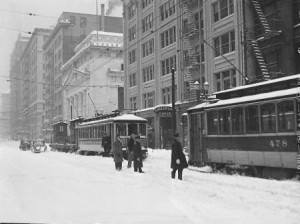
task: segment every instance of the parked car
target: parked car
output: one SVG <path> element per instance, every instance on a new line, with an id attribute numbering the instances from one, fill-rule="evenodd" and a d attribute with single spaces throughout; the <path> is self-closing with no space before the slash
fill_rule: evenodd
<path id="1" fill-rule="evenodd" d="M 28 139 L 21 139 L 19 149 L 24 151 L 29 150 L 30 150 L 31 146 L 31 141 Z"/>
<path id="2" fill-rule="evenodd" d="M 35 139 L 37 140 L 33 140 L 31 150 L 33 151 L 31 152 L 38 153 L 43 152 L 47 150 L 47 147 L 44 140 L 42 139 Z"/>

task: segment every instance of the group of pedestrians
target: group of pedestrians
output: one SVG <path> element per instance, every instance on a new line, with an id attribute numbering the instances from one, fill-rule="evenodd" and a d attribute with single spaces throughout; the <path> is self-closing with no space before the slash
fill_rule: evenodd
<path id="1" fill-rule="evenodd" d="M 171 178 L 176 178 L 176 172 L 178 172 L 178 180 L 182 180 L 183 169 L 189 167 L 185 157 L 179 138 L 179 133 L 175 133 L 172 145 L 171 162 Z M 128 151 L 128 161 L 127 168 L 131 168 L 133 160 L 134 172 L 145 173 L 142 169 L 143 165 L 142 158 L 143 157 L 141 148 L 140 139 L 140 135 L 132 134 L 129 139 L 127 143 Z M 122 143 L 120 139 L 120 135 L 117 135 L 115 140 L 113 144 L 112 153 L 114 157 L 115 167 L 118 171 L 122 170 L 123 154 L 122 147 Z"/>
<path id="2" fill-rule="evenodd" d="M 128 151 L 128 161 L 127 168 L 131 168 L 132 164 L 133 160 L 134 172 L 145 173 L 142 169 L 143 165 L 143 160 L 142 162 L 143 156 L 140 141 L 140 136 L 135 134 L 132 134 L 129 139 L 127 143 Z M 117 133 L 116 139 L 113 144 L 112 153 L 114 157 L 115 167 L 118 171 L 122 170 L 123 154 L 122 147 L 122 143 L 120 139 L 120 135 L 118 134 Z"/>

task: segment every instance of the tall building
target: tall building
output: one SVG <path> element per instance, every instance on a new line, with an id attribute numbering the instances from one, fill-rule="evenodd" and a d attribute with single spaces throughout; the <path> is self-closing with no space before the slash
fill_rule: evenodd
<path id="1" fill-rule="evenodd" d="M 298 48 L 299 44 L 298 30 L 299 14 L 299 1 L 269 0 L 265 1 L 257 0 L 213 0 L 209 1 L 197 0 L 162 0 L 158 1 L 148 0 L 123 0 L 124 29 L 125 106 L 148 120 L 149 128 L 148 137 L 152 147 L 168 148 L 172 139 L 172 118 L 170 114 L 172 98 L 172 67 L 175 71 L 176 128 L 183 137 L 187 130 L 181 117 L 188 108 L 205 100 L 207 94 L 259 81 L 299 72 L 299 66 L 296 62 L 299 58 Z"/>
<path id="2" fill-rule="evenodd" d="M 28 43 L 30 37 L 26 37 L 19 35 L 16 41 L 13 52 L 12 52 L 10 60 L 10 75 L 9 73 L 10 81 L 10 101 L 11 109 L 10 113 L 11 119 L 10 118 L 11 123 L 10 124 L 11 138 L 15 140 L 21 138 L 22 124 L 22 88 L 21 65 L 21 56 Z"/>
<path id="3" fill-rule="evenodd" d="M 61 68 L 75 53 L 75 47 L 83 40 L 94 30 L 99 30 L 108 32 L 123 33 L 122 18 L 116 17 L 104 16 L 104 5 L 101 5 L 101 16 L 87 14 L 64 12 L 60 16 L 56 25 L 48 40 L 46 42 L 43 47 L 45 53 L 44 55 L 45 77 L 45 82 L 48 83 L 45 96 L 44 134 L 51 135 L 53 124 L 64 119 L 63 114 L 63 90 L 64 92 L 63 83 L 63 76 Z"/>
<path id="4" fill-rule="evenodd" d="M 22 128 L 21 133 L 22 137 L 35 138 L 42 138 L 42 128 L 44 108 L 44 98 L 45 86 L 43 82 L 44 69 L 43 62 L 43 50 L 42 46 L 49 36 L 52 30 L 49 29 L 35 28 L 33 33 L 21 57 L 21 75 L 20 77 L 22 82 L 21 87 L 22 95 L 21 100 L 22 110 Z"/>
<path id="5" fill-rule="evenodd" d="M 8 93 L 2 93 L 0 97 L 0 128 L 0 139 L 10 139 L 10 121 L 11 117 L 10 115 L 11 111 L 10 98 L 10 94 Z"/>
<path id="6" fill-rule="evenodd" d="M 119 33 L 106 32 L 100 31 L 94 31 L 84 39 L 75 49 L 75 55 L 62 66 L 64 93 L 64 120 L 69 121 L 77 117 L 91 118 L 103 113 L 110 113 L 115 110 L 123 110 L 124 98 L 120 96 L 120 90 L 123 89 L 124 81 L 124 75 L 122 70 L 123 60 L 123 35 Z"/>

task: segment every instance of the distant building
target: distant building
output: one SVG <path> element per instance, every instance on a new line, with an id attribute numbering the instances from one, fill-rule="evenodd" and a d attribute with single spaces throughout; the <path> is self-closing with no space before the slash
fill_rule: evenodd
<path id="1" fill-rule="evenodd" d="M 10 124 L 11 138 L 15 140 L 19 139 L 21 137 L 22 127 L 22 117 L 23 119 L 22 110 L 22 82 L 23 84 L 21 73 L 21 58 L 22 54 L 28 43 L 30 37 L 26 37 L 19 35 L 16 41 L 13 52 L 12 52 L 10 60 L 10 99 L 11 109 L 10 113 L 11 119 L 10 118 L 11 123 Z"/>
<path id="2" fill-rule="evenodd" d="M 63 97 L 64 101 L 64 120 L 71 120 L 79 116 L 86 118 L 91 118 L 103 113 L 109 113 L 117 109 L 122 111 L 124 107 L 123 96 L 120 97 L 124 83 L 124 75 L 122 70 L 123 60 L 123 35 L 119 33 L 96 31 L 94 31 L 84 39 L 75 49 L 75 55 L 62 66 L 63 83 L 64 91 Z"/>
<path id="3" fill-rule="evenodd" d="M 1 94 L 0 105 L 0 139 L 9 139 L 11 138 L 10 127 L 10 121 L 11 117 L 10 115 L 11 111 L 10 98 L 10 94 L 8 93 L 3 93 Z"/>
<path id="4" fill-rule="evenodd" d="M 45 86 L 43 82 L 44 78 L 43 53 L 43 49 L 42 47 L 44 43 L 49 36 L 52 30 L 49 29 L 35 28 L 33 33 L 26 47 L 23 52 L 22 56 L 20 57 L 21 71 L 20 75 L 22 95 L 21 101 L 22 109 L 22 129 L 19 134 L 23 137 L 33 138 L 42 138 L 43 130 L 42 128 L 44 111 L 44 102 Z"/>
<path id="5" fill-rule="evenodd" d="M 64 105 L 63 94 L 64 90 L 63 83 L 63 75 L 61 71 L 62 66 L 75 55 L 75 47 L 80 43 L 94 30 L 99 30 L 108 32 L 123 33 L 122 18 L 116 17 L 104 16 L 104 5 L 101 5 L 101 16 L 87 14 L 64 12 L 61 14 L 55 27 L 49 38 L 46 42 L 43 47 L 45 53 L 44 55 L 45 77 L 45 82 L 50 84 L 46 86 L 45 103 L 44 134 L 51 135 L 52 131 L 52 125 L 57 122 L 63 120 Z"/>

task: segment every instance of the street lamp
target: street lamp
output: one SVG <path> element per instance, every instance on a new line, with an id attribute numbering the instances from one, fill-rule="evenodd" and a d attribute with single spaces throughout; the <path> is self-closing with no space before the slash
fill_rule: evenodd
<path id="1" fill-rule="evenodd" d="M 195 81 L 194 84 L 194 89 L 196 90 L 197 104 L 201 103 L 200 102 L 200 83 L 197 81 Z"/>
<path id="2" fill-rule="evenodd" d="M 208 96 L 209 84 L 207 81 L 204 83 L 204 89 L 205 91 L 204 96 L 205 94 L 205 98 L 206 100 Z"/>

